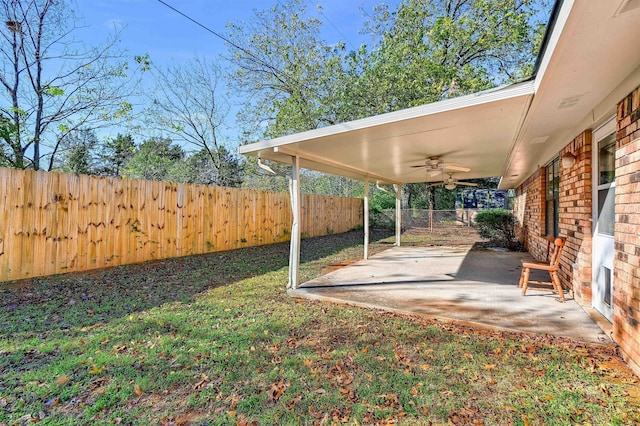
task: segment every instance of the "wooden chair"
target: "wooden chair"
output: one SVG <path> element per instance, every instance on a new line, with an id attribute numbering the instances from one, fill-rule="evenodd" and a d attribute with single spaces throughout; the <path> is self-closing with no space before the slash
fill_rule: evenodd
<path id="1" fill-rule="evenodd" d="M 565 243 L 565 238 L 556 238 L 554 242 L 554 249 L 552 253 L 550 261 L 548 263 L 535 261 L 531 262 L 522 262 L 522 271 L 519 283 L 519 287 L 522 287 L 522 295 L 525 296 L 529 284 L 532 283 L 545 285 L 549 285 L 553 288 L 550 290 L 557 292 L 560 296 L 561 301 L 565 302 L 564 294 L 558 274 L 559 267 L 561 256 Z M 531 269 L 543 270 L 548 272 L 550 276 L 550 282 L 532 281 L 529 280 Z"/>

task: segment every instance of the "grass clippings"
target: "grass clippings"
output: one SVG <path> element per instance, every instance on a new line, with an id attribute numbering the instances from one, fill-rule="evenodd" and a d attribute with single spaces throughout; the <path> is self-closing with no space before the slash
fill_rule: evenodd
<path id="1" fill-rule="evenodd" d="M 610 347 L 580 343 L 568 339 L 484 329 L 461 324 L 345 306 L 293 300 L 286 295 L 288 244 L 281 244 L 226 252 L 4 284 L 0 288 L 0 425 L 55 424 L 267 425 L 272 424 L 506 424 L 527 425 L 550 424 L 634 424 L 640 421 L 639 382 Z M 306 280 L 335 265 L 361 256 L 361 232 L 304 240 L 302 275 Z M 391 240 L 380 239 L 371 246 L 373 254 L 389 246 Z"/>

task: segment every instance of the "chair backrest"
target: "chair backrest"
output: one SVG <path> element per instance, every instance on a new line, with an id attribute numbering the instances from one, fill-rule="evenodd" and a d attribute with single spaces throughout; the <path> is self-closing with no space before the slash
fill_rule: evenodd
<path id="1" fill-rule="evenodd" d="M 558 267 L 560 262 L 562 251 L 565 244 L 565 239 L 559 237 L 555 239 L 554 244 L 554 250 L 552 254 L 550 262 L 550 266 L 554 267 Z"/>

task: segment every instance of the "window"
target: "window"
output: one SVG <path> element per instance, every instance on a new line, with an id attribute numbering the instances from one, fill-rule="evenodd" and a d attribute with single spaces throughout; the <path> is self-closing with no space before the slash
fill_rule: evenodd
<path id="1" fill-rule="evenodd" d="M 598 194 L 598 209 L 597 232 L 601 234 L 612 236 L 614 235 L 615 219 L 615 157 L 616 143 L 615 134 L 611 134 L 598 143 L 598 184 L 597 188 Z"/>
<path id="2" fill-rule="evenodd" d="M 557 236 L 559 231 L 559 194 L 560 172 L 560 159 L 556 157 L 546 168 L 545 208 L 545 235 Z"/>

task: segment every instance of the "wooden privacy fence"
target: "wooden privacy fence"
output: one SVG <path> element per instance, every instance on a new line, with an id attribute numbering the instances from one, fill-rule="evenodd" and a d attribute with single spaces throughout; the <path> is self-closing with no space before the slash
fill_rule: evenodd
<path id="1" fill-rule="evenodd" d="M 292 220 L 289 194 L 230 188 L 152 181 L 109 178 L 0 168 L 0 281 L 4 281 L 141 262 L 149 260 L 205 253 L 287 241 Z M 313 195 L 303 195 L 301 233 L 309 237 L 345 232 L 363 223 L 363 201 L 359 199 Z"/>

